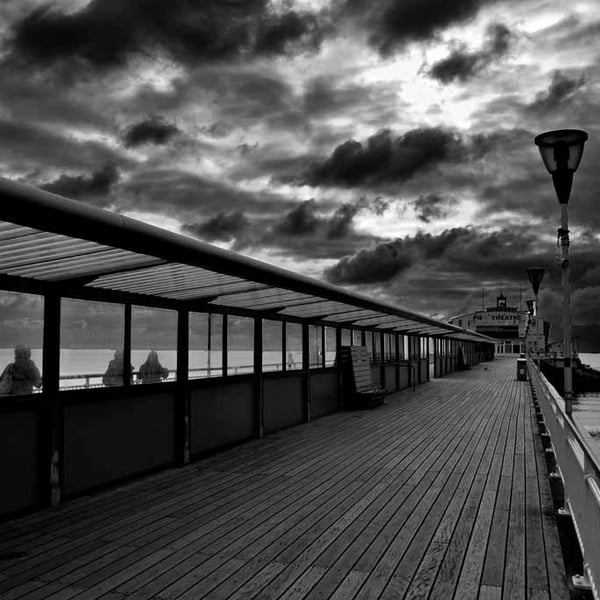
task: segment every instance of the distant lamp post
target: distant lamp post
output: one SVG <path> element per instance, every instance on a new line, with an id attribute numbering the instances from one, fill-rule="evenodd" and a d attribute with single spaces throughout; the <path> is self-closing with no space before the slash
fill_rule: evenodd
<path id="1" fill-rule="evenodd" d="M 588 138 L 587 133 L 580 130 L 566 129 L 546 132 L 535 137 L 535 143 L 538 147 L 545 166 L 551 175 L 561 209 L 561 226 L 558 230 L 558 237 L 561 250 L 562 283 L 563 289 L 563 328 L 564 396 L 566 413 L 570 415 L 572 411 L 573 390 L 572 385 L 572 354 L 570 295 L 570 278 L 568 212 L 567 207 L 570 196 L 574 174 L 578 167 L 583 153 L 585 143 Z"/>
<path id="2" fill-rule="evenodd" d="M 533 290 L 535 298 L 533 305 L 532 316 L 532 321 L 535 317 L 536 348 L 537 350 L 537 357 L 539 362 L 540 341 L 539 336 L 539 302 L 538 298 L 540 285 L 545 275 L 545 268 L 541 267 L 532 267 L 525 270 Z M 545 338 L 541 337 L 544 341 L 544 351 L 545 349 Z M 543 328 L 542 330 L 542 336 L 544 336 Z"/>

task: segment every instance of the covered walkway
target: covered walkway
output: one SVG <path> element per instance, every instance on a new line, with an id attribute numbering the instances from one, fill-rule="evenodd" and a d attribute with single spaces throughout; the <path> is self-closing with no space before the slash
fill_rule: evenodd
<path id="1" fill-rule="evenodd" d="M 0 597 L 5 599 L 248 598 L 403 598 L 560 599 L 569 598 L 542 448 L 533 416 L 528 383 L 516 381 L 513 360 L 496 360 L 388 397 L 386 405 L 373 411 L 335 414 L 257 439 L 183 468 L 171 469 L 118 488 L 0 525 Z"/>

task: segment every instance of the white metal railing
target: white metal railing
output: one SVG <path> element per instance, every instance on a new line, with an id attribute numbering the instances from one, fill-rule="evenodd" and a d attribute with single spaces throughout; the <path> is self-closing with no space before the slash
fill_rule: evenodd
<path id="1" fill-rule="evenodd" d="M 588 446 L 577 426 L 570 417 L 566 415 L 564 401 L 555 389 L 542 374 L 531 357 L 528 361 L 528 371 L 542 411 L 547 431 L 550 435 L 557 464 L 564 484 L 565 500 L 571 514 L 582 552 L 585 570 L 595 599 L 599 600 L 600 568 L 600 464 Z"/>

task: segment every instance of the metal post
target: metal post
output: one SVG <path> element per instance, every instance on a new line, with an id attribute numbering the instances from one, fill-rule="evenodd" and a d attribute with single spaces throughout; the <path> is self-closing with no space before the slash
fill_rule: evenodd
<path id="1" fill-rule="evenodd" d="M 559 241 L 561 248 L 561 256 L 563 299 L 563 344 L 564 378 L 564 390 L 565 410 L 567 415 L 571 415 L 572 411 L 573 390 L 572 385 L 572 352 L 571 329 L 570 288 L 569 238 L 568 221 L 568 205 L 565 203 L 561 203 L 561 227 L 558 231 Z"/>

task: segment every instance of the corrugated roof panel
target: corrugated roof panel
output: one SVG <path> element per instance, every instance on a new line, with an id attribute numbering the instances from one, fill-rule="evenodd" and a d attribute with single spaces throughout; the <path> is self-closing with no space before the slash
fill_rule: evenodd
<path id="1" fill-rule="evenodd" d="M 70 257 L 62 259 L 56 259 L 40 263 L 36 266 L 25 266 L 6 269 L 5 274 L 33 278 L 47 281 L 58 280 L 66 280 L 83 276 L 93 276 L 94 272 L 103 272 L 108 269 L 121 268 L 128 268 L 140 263 L 147 263 L 156 259 L 117 249 L 110 249 L 103 251 L 95 252 L 75 257 Z"/>
<path id="2" fill-rule="evenodd" d="M 363 317 L 372 317 L 381 314 L 381 313 L 367 309 L 359 309 L 355 307 L 353 311 L 350 311 L 337 314 L 332 314 L 327 317 L 327 320 L 335 322 L 345 322 L 349 320 L 356 319 Z"/>
<path id="3" fill-rule="evenodd" d="M 319 316 L 354 310 L 357 308 L 351 305 L 334 301 L 324 299 L 322 301 L 296 307 L 290 307 L 281 312 L 281 314 L 288 314 L 293 316 L 304 317 Z"/>
<path id="4" fill-rule="evenodd" d="M 39 230 L 6 222 L 0 222 L 0 243 L 2 243 L 13 240 L 22 239 L 36 234 L 45 233 L 48 235 L 57 235 L 44 232 L 40 232 Z"/>
<path id="5" fill-rule="evenodd" d="M 313 296 L 281 288 L 269 287 L 264 290 L 227 295 L 226 297 L 219 298 L 217 302 L 225 306 L 250 308 L 264 304 L 283 305 L 290 303 L 289 307 L 299 302 L 307 303 L 316 301 L 320 299 Z"/>
<path id="6" fill-rule="evenodd" d="M 230 278 L 231 276 L 199 267 L 170 262 L 159 265 L 145 268 L 125 273 L 120 273 L 108 274 L 96 279 L 93 284 L 100 287 L 117 286 L 128 284 L 134 285 L 138 282 L 143 281 L 157 280 L 169 278 L 174 280 L 178 278 L 183 279 L 193 276 L 197 278 L 207 279 L 214 278 Z"/>
<path id="7" fill-rule="evenodd" d="M 169 297 L 173 294 L 184 289 L 188 290 L 204 288 L 208 290 L 216 286 L 233 283 L 241 283 L 247 281 L 238 277 L 213 272 L 202 268 L 185 265 L 168 264 L 134 271 L 123 274 L 100 277 L 88 285 L 127 292 Z"/>
<path id="8" fill-rule="evenodd" d="M 398 322 L 398 324 L 403 324 L 407 323 L 412 324 L 418 324 L 420 321 L 405 318 L 400 316 L 382 313 L 372 318 L 361 318 L 356 320 L 355 323 L 358 326 L 373 326 L 377 325 L 381 323 L 386 323 L 394 321 Z"/>
<path id="9" fill-rule="evenodd" d="M 192 300 L 198 298 L 216 297 L 231 292 L 265 289 L 269 287 L 264 284 L 256 283 L 245 281 L 240 281 L 227 284 L 222 284 L 202 287 L 185 290 L 174 291 L 164 295 L 166 298 L 181 300 Z M 219 305 L 214 299 L 210 304 Z"/>

